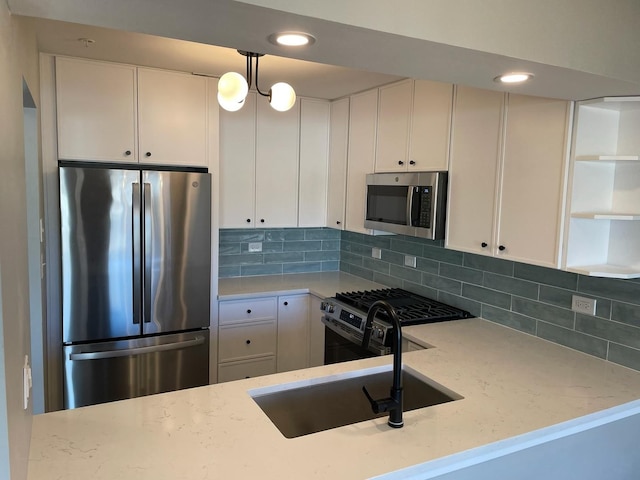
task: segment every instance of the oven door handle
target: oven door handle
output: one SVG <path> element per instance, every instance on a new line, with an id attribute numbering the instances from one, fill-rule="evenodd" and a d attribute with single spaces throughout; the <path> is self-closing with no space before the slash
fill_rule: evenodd
<path id="1" fill-rule="evenodd" d="M 349 332 L 333 321 L 325 316 L 320 319 L 324 325 L 335 333 L 357 345 L 362 345 L 362 334 L 357 335 L 355 332 Z M 379 356 L 386 355 L 390 353 L 390 351 L 388 347 L 381 346 L 370 343 L 368 347 L 369 351 Z"/>

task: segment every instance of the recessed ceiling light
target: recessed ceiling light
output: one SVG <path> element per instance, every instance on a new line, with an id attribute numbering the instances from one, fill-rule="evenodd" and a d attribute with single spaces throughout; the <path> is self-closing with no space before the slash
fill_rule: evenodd
<path id="1" fill-rule="evenodd" d="M 315 39 L 312 35 L 302 32 L 280 32 L 269 35 L 268 40 L 272 43 L 281 46 L 304 46 L 311 45 L 315 43 Z"/>
<path id="2" fill-rule="evenodd" d="M 522 83 L 528 80 L 534 76 L 533 74 L 524 72 L 513 72 L 505 74 L 495 77 L 494 80 L 495 82 L 502 83 L 513 84 Z"/>

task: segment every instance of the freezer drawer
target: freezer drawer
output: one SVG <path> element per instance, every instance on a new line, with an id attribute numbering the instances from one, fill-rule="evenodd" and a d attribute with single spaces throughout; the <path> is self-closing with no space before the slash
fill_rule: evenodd
<path id="1" fill-rule="evenodd" d="M 128 340 L 69 346 L 64 347 L 65 376 L 64 381 L 64 408 L 72 408 L 204 385 L 208 384 L 209 376 L 209 331 L 206 329 L 193 332 L 150 337 Z"/>

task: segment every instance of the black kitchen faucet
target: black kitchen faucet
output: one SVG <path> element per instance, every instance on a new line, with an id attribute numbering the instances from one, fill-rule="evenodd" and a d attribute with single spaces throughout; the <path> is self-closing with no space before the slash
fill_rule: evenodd
<path id="1" fill-rule="evenodd" d="M 390 392 L 390 397 L 377 400 L 373 399 L 367 390 L 365 386 L 362 387 L 363 391 L 370 403 L 374 413 L 389 412 L 389 416 L 388 425 L 394 428 L 400 428 L 404 425 L 403 418 L 403 400 L 402 377 L 402 337 L 400 321 L 396 312 L 392 305 L 382 299 L 373 303 L 368 311 L 363 338 L 362 347 L 368 348 L 372 332 L 372 322 L 378 310 L 383 309 L 387 314 L 390 321 L 393 325 L 394 336 L 392 349 L 393 353 L 393 382 Z"/>

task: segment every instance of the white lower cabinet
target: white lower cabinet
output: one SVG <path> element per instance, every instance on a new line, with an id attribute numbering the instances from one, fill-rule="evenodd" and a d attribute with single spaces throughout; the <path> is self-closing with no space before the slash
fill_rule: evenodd
<path id="1" fill-rule="evenodd" d="M 309 294 L 278 296 L 225 301 L 219 301 L 218 370 L 218 381 L 223 382 L 309 367 Z"/>
<path id="2" fill-rule="evenodd" d="M 219 365 L 218 370 L 218 382 L 224 382 L 248 378 L 271 374 L 275 372 L 276 364 L 275 355 L 263 358 L 224 363 Z"/>
<path id="3" fill-rule="evenodd" d="M 309 335 L 309 324 L 308 320 L 309 310 L 309 294 L 285 296 L 278 297 L 278 309 L 277 358 L 277 371 L 282 372 L 304 368 L 308 367 L 309 355 L 308 339 Z"/>

